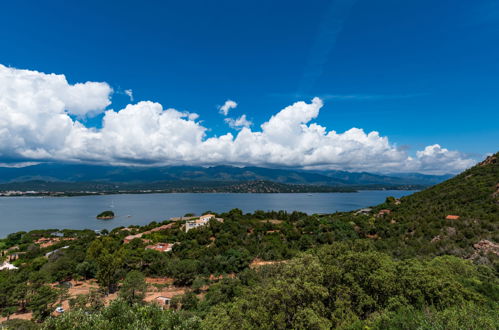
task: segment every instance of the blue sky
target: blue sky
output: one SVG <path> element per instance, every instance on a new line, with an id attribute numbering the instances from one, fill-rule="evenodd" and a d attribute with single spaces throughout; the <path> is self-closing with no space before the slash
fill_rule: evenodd
<path id="1" fill-rule="evenodd" d="M 170 107 L 199 114 L 208 136 L 221 136 L 230 130 L 216 107 L 230 98 L 239 104 L 231 113 L 235 116 L 246 115 L 255 129 L 284 107 L 301 100 L 308 102 L 317 95 L 325 102 L 316 121 L 329 130 L 343 132 L 355 127 L 378 132 L 411 155 L 429 145 L 437 144 L 476 159 L 497 150 L 499 145 L 499 3 L 491 0 L 459 1 L 386 1 L 347 0 L 329 1 L 80 1 L 50 1 L 11 1 L 3 4 L 0 13 L 0 64 L 11 67 L 65 75 L 70 83 L 92 81 L 107 82 L 113 89 L 111 109 L 120 110 L 130 101 L 123 91 L 132 88 L 135 101 L 149 100 L 161 103 L 165 109 Z M 100 127 L 103 113 L 96 117 L 80 119 L 88 126 Z"/>

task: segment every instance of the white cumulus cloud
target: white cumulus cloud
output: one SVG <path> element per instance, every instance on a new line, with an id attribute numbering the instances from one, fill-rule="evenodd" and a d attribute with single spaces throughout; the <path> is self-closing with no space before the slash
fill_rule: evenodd
<path id="1" fill-rule="evenodd" d="M 434 145 L 428 146 L 422 151 L 417 151 L 417 163 L 416 167 L 418 171 L 429 173 L 434 173 L 438 174 L 442 172 L 441 169 L 446 169 L 452 172 L 456 172 L 473 165 L 474 161 L 463 157 L 459 151 L 452 151 L 442 147 L 438 144 Z"/>
<path id="2" fill-rule="evenodd" d="M 130 98 L 130 100 L 132 103 L 134 100 L 133 94 L 133 90 L 131 89 L 127 89 L 123 92 Z"/>
<path id="3" fill-rule="evenodd" d="M 225 116 L 227 116 L 231 108 L 232 109 L 233 109 L 237 107 L 237 103 L 236 102 L 231 100 L 226 100 L 228 101 L 225 101 L 224 105 L 217 107 L 219 108 L 219 112 Z"/>
<path id="4" fill-rule="evenodd" d="M 250 121 L 243 115 L 237 119 L 225 118 L 228 124 L 238 129 L 237 134 L 227 133 L 220 136 L 208 136 L 209 129 L 200 123 L 198 114 L 165 108 L 159 103 L 144 101 L 129 105 L 118 111 L 107 108 L 112 90 L 106 83 L 87 82 L 80 84 L 69 84 L 64 76 L 10 68 L 0 66 L 0 162 L 32 162 L 49 160 L 94 162 L 107 164 L 192 165 L 210 165 L 221 164 L 336 169 L 357 171 L 446 173 L 461 171 L 475 162 L 459 152 L 449 150 L 437 145 L 428 146 L 412 156 L 375 131 L 367 132 L 360 128 L 352 128 L 344 132 L 330 130 L 316 122 L 323 104 L 321 99 L 315 98 L 309 103 L 301 101 L 284 108 L 272 116 L 257 129 L 252 130 Z M 72 116 L 81 117 L 90 115 L 104 111 L 101 129 L 87 127 Z M 237 105 L 231 105 L 226 102 L 226 113 Z"/>
<path id="5" fill-rule="evenodd" d="M 21 70 L 0 65 L 0 156 L 8 157 L 34 159 L 51 158 L 53 154 L 65 146 L 65 140 L 76 128 L 78 124 L 72 120 L 69 114 L 81 117 L 94 115 L 104 110 L 110 103 L 111 87 L 106 83 L 92 82 L 69 84 L 64 75 L 47 74 L 29 70 Z"/>
<path id="6" fill-rule="evenodd" d="M 252 123 L 251 121 L 247 119 L 245 114 L 243 114 L 243 115 L 236 119 L 230 118 L 225 118 L 224 120 L 231 128 L 235 129 L 239 129 L 243 127 L 249 127 L 253 124 Z"/>

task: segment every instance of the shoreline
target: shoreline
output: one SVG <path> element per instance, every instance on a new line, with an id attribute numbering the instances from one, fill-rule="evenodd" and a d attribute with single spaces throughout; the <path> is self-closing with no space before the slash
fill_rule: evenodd
<path id="1" fill-rule="evenodd" d="M 216 191 L 180 191 L 174 190 L 134 191 L 120 191 L 90 192 L 32 192 L 28 191 L 24 192 L 8 192 L 6 191 L 0 192 L 0 198 L 19 197 L 71 197 L 94 196 L 121 195 L 136 195 L 159 194 L 308 194 L 331 193 L 357 193 L 361 191 L 386 191 L 390 190 L 401 191 L 417 191 L 425 188 L 419 187 L 386 187 L 380 188 L 356 187 L 354 188 L 326 189 L 295 191 Z"/>

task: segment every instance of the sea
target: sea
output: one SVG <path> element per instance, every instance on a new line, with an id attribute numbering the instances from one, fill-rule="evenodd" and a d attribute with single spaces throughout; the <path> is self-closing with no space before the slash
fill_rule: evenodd
<path id="1" fill-rule="evenodd" d="M 222 213 L 238 207 L 245 213 L 261 210 L 267 211 L 272 210 L 301 211 L 309 214 L 333 213 L 339 211 L 349 211 L 376 205 L 383 202 L 389 195 L 398 198 L 416 192 L 409 190 L 367 190 L 354 193 L 230 193 L 180 193 L 107 195 L 68 197 L 0 197 L 0 237 L 6 237 L 9 233 L 39 229 L 90 229 L 94 230 L 111 229 L 121 226 L 134 225 L 144 225 L 154 221 L 160 222 L 175 217 L 182 216 L 188 213 L 200 214 L 207 211 Z M 96 215 L 105 210 L 112 210 L 116 216 L 113 220 L 96 220 Z"/>

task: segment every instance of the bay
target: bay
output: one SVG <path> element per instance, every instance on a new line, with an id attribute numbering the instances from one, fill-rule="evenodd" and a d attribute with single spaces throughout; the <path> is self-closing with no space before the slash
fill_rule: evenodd
<path id="1" fill-rule="evenodd" d="M 206 211 L 211 211 L 219 213 L 228 211 L 234 208 L 238 208 L 246 212 L 277 210 L 298 211 L 309 213 L 333 213 L 337 211 L 349 211 L 378 204 L 384 202 L 387 196 L 393 196 L 397 198 L 413 193 L 415 191 L 391 190 L 370 190 L 353 193 L 288 193 L 266 194 L 250 193 L 185 193 L 153 194 L 134 194 L 64 197 L 0 197 L 0 237 L 4 237 L 10 233 L 38 229 L 110 229 L 121 226 L 133 225 L 144 225 L 154 221 L 160 221 L 190 213 L 200 214 Z M 99 220 L 94 217 L 103 210 L 113 210 L 117 216 L 111 220 Z"/>

